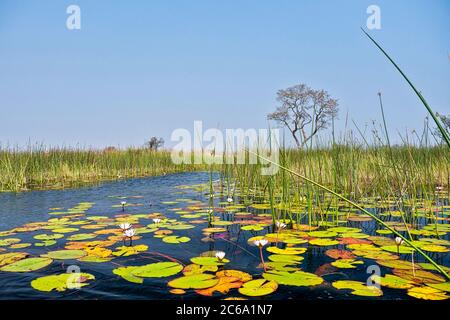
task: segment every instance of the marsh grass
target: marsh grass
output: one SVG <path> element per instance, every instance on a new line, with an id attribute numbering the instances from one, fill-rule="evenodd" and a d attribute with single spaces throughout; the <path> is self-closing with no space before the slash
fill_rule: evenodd
<path id="1" fill-rule="evenodd" d="M 125 178 L 162 175 L 171 173 L 191 171 L 204 169 L 204 166 L 184 165 L 186 164 L 177 165 L 173 163 L 169 151 L 153 151 L 146 149 L 131 148 L 124 150 L 91 150 L 64 148 L 47 148 L 43 146 L 30 146 L 26 150 L 12 149 L 0 149 L 0 191 L 21 191 L 37 189 L 50 189 L 70 187 L 98 182 Z"/>

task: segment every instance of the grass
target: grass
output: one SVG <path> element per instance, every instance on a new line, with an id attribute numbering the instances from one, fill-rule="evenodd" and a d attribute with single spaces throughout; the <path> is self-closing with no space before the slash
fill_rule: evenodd
<path id="1" fill-rule="evenodd" d="M 42 146 L 29 146 L 27 150 L 11 149 L 0 149 L 0 191 L 23 191 L 37 189 L 50 189 L 70 187 L 104 181 L 124 178 L 148 176 L 163 175 L 171 173 L 197 170 L 201 170 L 203 166 L 183 165 L 176 165 L 172 162 L 169 151 L 153 151 L 146 149 L 131 148 L 124 150 L 90 150 L 63 148 L 53 148 L 49 149 Z"/>
<path id="2" fill-rule="evenodd" d="M 345 195 L 356 197 L 372 195 L 394 195 L 400 192 L 420 195 L 432 192 L 437 185 L 448 186 L 450 178 L 449 158 L 448 149 L 444 146 L 423 147 L 408 145 L 394 147 L 378 146 L 367 147 L 360 143 L 346 143 L 319 147 L 312 150 L 285 149 L 281 154 L 282 163 L 295 171 L 303 174 L 324 185 L 332 187 Z M 22 191 L 26 190 L 62 188 L 124 178 L 161 175 L 180 172 L 208 170 L 208 165 L 173 165 L 169 151 L 152 151 L 145 149 L 133 149 L 106 151 L 59 148 L 48 149 L 40 145 L 39 147 L 30 147 L 26 150 L 10 149 L 0 149 L 0 191 Z M 221 170 L 229 179 L 249 188 L 253 185 L 268 183 L 267 177 L 260 176 L 258 166 L 242 165 L 224 165 L 223 168 L 214 165 L 213 170 Z M 285 196 L 290 187 L 285 180 L 285 173 L 281 172 L 272 180 L 275 187 L 284 188 Z"/>

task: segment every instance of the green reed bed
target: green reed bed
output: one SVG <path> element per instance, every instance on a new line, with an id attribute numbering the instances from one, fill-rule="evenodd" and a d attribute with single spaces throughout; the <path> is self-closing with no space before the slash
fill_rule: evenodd
<path id="1" fill-rule="evenodd" d="M 176 165 L 172 162 L 169 151 L 153 151 L 146 149 L 131 148 L 124 150 L 111 150 L 107 151 L 59 148 L 30 147 L 26 150 L 10 149 L 0 149 L 0 191 L 19 191 L 37 189 L 62 188 L 83 184 L 123 178 L 162 175 L 172 173 L 205 169 L 201 166 L 185 165 Z"/>

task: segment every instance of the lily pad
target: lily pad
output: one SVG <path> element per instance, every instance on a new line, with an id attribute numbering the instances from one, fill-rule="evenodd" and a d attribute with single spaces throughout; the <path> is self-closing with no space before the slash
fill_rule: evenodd
<path id="1" fill-rule="evenodd" d="M 443 291 L 450 292 L 450 282 L 446 282 L 444 283 L 426 283 L 426 285 L 435 289 Z"/>
<path id="2" fill-rule="evenodd" d="M 77 289 L 84 286 L 88 285 L 87 280 L 94 280 L 95 278 L 93 275 L 86 273 L 73 274 L 69 273 L 64 273 L 66 274 L 53 275 L 41 277 L 36 279 L 31 282 L 31 285 L 34 289 L 45 292 L 49 292 L 55 290 L 59 292 L 64 291 L 68 289 Z"/>
<path id="3" fill-rule="evenodd" d="M 0 267 L 10 264 L 23 259 L 27 257 L 28 255 L 27 253 L 23 252 L 12 252 L 8 253 L 0 254 Z"/>
<path id="4" fill-rule="evenodd" d="M 129 256 L 139 254 L 139 253 L 147 251 L 148 247 L 147 245 L 137 245 L 135 246 L 123 246 L 116 248 L 117 250 L 111 254 L 115 255 L 113 256 Z"/>
<path id="5" fill-rule="evenodd" d="M 419 299 L 430 300 L 445 300 L 449 298 L 449 297 L 445 292 L 431 287 L 426 286 L 423 286 L 419 287 L 414 287 L 410 289 L 408 289 L 407 293 L 408 295 Z"/>
<path id="6" fill-rule="evenodd" d="M 201 295 L 208 296 L 213 296 L 214 292 L 218 292 L 222 294 L 226 294 L 232 289 L 240 288 L 243 284 L 243 283 L 238 277 L 226 276 L 221 276 L 223 277 L 219 277 L 219 280 L 217 284 L 211 287 L 204 289 L 199 289 L 195 290 L 195 292 Z"/>
<path id="7" fill-rule="evenodd" d="M 190 259 L 192 263 L 193 263 L 205 266 L 215 266 L 222 265 L 229 262 L 229 260 L 225 258 L 219 261 L 216 257 L 195 257 Z"/>
<path id="8" fill-rule="evenodd" d="M 296 264 L 301 262 L 304 258 L 301 256 L 291 255 L 273 254 L 268 257 L 269 260 L 275 262 L 281 262 L 291 264 Z"/>
<path id="9" fill-rule="evenodd" d="M 414 286 L 414 282 L 402 278 L 395 275 L 387 274 L 383 277 L 381 277 L 377 275 L 372 275 L 372 280 L 382 286 L 395 289 L 408 289 L 413 287 Z"/>
<path id="10" fill-rule="evenodd" d="M 218 272 L 217 271 L 216 275 L 218 278 L 227 277 L 234 277 L 239 279 L 239 281 L 244 282 L 246 282 L 252 280 L 252 276 L 249 274 L 245 272 L 238 270 L 223 270 Z"/>
<path id="11" fill-rule="evenodd" d="M 364 264 L 364 262 L 359 260 L 351 259 L 340 259 L 331 263 L 331 265 L 338 268 L 347 269 L 351 269 L 356 268 L 356 265 Z"/>
<path id="12" fill-rule="evenodd" d="M 325 252 L 325 254 L 329 257 L 335 259 L 354 259 L 355 257 L 355 255 L 350 251 L 345 250 L 341 249 L 330 249 Z"/>
<path id="13" fill-rule="evenodd" d="M 302 247 L 287 247 L 284 249 L 279 248 L 274 246 L 267 248 L 267 251 L 272 253 L 284 255 L 295 255 L 304 253 L 307 249 Z"/>
<path id="14" fill-rule="evenodd" d="M 76 234 L 72 235 L 67 238 L 68 241 L 78 241 L 92 239 L 96 237 L 97 235 L 98 234 L 88 233 L 79 233 L 81 234 Z"/>
<path id="15" fill-rule="evenodd" d="M 132 276 L 147 278 L 155 278 L 166 277 L 174 275 L 182 271 L 184 267 L 180 264 L 175 262 L 159 262 L 155 263 L 149 264 L 142 266 L 140 266 L 131 271 Z"/>
<path id="16" fill-rule="evenodd" d="M 327 246 L 338 245 L 339 243 L 337 240 L 324 238 L 320 238 L 318 239 L 313 239 L 309 240 L 309 243 L 313 245 L 320 246 Z"/>
<path id="17" fill-rule="evenodd" d="M 297 286 L 313 286 L 321 284 L 324 280 L 320 277 L 314 274 L 301 271 L 290 272 L 273 270 L 268 272 L 263 273 L 263 277 L 268 280 L 273 280 L 279 284 Z"/>
<path id="18" fill-rule="evenodd" d="M 378 287 L 374 286 L 367 286 L 365 283 L 357 281 L 347 280 L 339 280 L 332 283 L 332 286 L 338 289 L 348 289 L 352 290 L 351 294 L 359 296 L 372 297 L 376 297 L 381 296 L 384 294 L 383 293 Z"/>
<path id="19" fill-rule="evenodd" d="M 20 242 L 21 240 L 17 238 L 7 238 L 5 239 L 0 239 L 0 246 L 7 246 Z"/>
<path id="20" fill-rule="evenodd" d="M 58 260 L 64 260 L 77 259 L 83 257 L 88 254 L 85 251 L 81 250 L 58 250 L 56 251 L 51 251 L 46 254 L 41 255 L 41 257 L 46 257 Z"/>
<path id="21" fill-rule="evenodd" d="M 190 239 L 191 238 L 187 237 L 171 236 L 167 236 L 163 238 L 162 237 L 162 241 L 166 243 L 174 244 L 185 243 L 190 241 Z"/>
<path id="22" fill-rule="evenodd" d="M 173 288 L 182 289 L 203 289 L 215 286 L 220 280 L 214 276 L 216 275 L 207 274 L 203 273 L 202 274 L 198 274 L 177 278 L 169 282 L 168 285 Z"/>
<path id="23" fill-rule="evenodd" d="M 131 273 L 137 269 L 135 268 L 140 268 L 135 266 L 130 266 L 128 267 L 120 267 L 112 270 L 113 273 L 120 276 L 121 277 L 127 281 L 134 283 L 141 284 L 143 283 L 144 279 L 136 276 Z"/>
<path id="24" fill-rule="evenodd" d="M 333 231 L 311 231 L 313 232 L 309 232 L 308 234 L 310 237 L 319 238 L 328 238 L 337 236 L 337 233 Z"/>
<path id="25" fill-rule="evenodd" d="M 389 252 L 404 254 L 410 254 L 414 252 L 415 251 L 413 248 L 403 245 L 399 246 L 393 245 L 389 245 L 387 246 L 382 246 L 381 249 L 382 249 Z"/>
<path id="26" fill-rule="evenodd" d="M 38 234 L 40 235 L 36 235 L 32 238 L 39 240 L 45 240 L 43 241 L 50 240 L 54 240 L 59 239 L 64 237 L 64 235 L 62 234 Z"/>
<path id="27" fill-rule="evenodd" d="M 50 258 L 38 257 L 34 258 L 28 258 L 13 262 L 13 263 L 4 266 L 0 268 L 0 271 L 11 272 L 26 272 L 35 271 L 43 268 L 51 264 L 54 261 Z"/>
<path id="28" fill-rule="evenodd" d="M 253 280 L 245 283 L 240 289 L 239 287 L 239 292 L 244 295 L 254 297 L 262 296 L 270 294 L 276 291 L 278 287 L 278 286 L 277 282 L 265 279 L 256 279 L 258 280 Z"/>
<path id="29" fill-rule="evenodd" d="M 184 275 L 190 275 L 203 273 L 208 271 L 212 272 L 216 272 L 218 270 L 218 266 L 216 265 L 202 265 L 194 264 L 190 264 L 186 266 L 185 266 L 182 272 L 183 272 Z"/>

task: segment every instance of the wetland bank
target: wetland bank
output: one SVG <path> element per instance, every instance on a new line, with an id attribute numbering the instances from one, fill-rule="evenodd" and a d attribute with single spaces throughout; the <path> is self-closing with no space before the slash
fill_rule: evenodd
<path id="1" fill-rule="evenodd" d="M 420 148 L 409 146 L 398 148 L 364 148 L 348 145 L 307 151 L 283 150 L 280 157 L 282 165 L 304 173 L 347 196 L 382 221 L 381 223 L 341 199 L 282 170 L 276 176 L 260 176 L 258 165 L 237 165 L 209 166 L 207 171 L 168 174 L 154 177 L 121 179 L 83 187 L 0 194 L 0 272 L 0 298 L 47 299 L 57 298 L 70 299 L 239 299 L 422 299 L 442 300 L 448 298 L 450 207 L 447 181 L 449 176 L 446 147 Z M 407 236 L 415 247 L 397 241 L 395 231 Z M 442 274 L 414 248 L 427 254 L 447 275 Z M 397 169 L 386 163 L 386 159 L 396 159 Z M 124 229 L 133 229 L 131 237 L 124 235 Z M 367 286 L 368 280 L 380 285 Z"/>
<path id="2" fill-rule="evenodd" d="M 222 150 L 208 149 L 209 156 L 223 161 L 212 162 L 200 157 L 189 143 L 184 159 L 193 161 L 174 161 L 172 149 L 161 150 L 162 138 L 152 137 L 144 147 L 89 149 L 38 145 L 25 148 L 0 146 L 0 299 L 23 300 L 63 299 L 72 300 L 259 300 L 304 300 L 447 300 L 450 296 L 450 117 L 434 112 L 419 90 L 380 45 L 364 29 L 362 35 L 390 64 L 426 112 L 423 128 L 391 136 L 389 128 L 397 128 L 401 119 L 386 119 L 381 91 L 372 95 L 379 108 L 380 121 L 363 127 L 346 116 L 344 129 L 336 130 L 339 101 L 326 91 L 299 82 L 276 92 L 276 110 L 265 115 L 267 122 L 284 128 L 283 141 L 266 140 L 277 157 L 267 159 L 257 146 L 253 149 L 245 145 L 231 154 L 231 160 L 237 160 L 243 154 L 241 161 L 224 161 Z M 173 109 L 163 118 L 156 117 L 121 105 L 120 116 L 114 114 L 121 130 L 118 141 L 143 118 L 176 127 Z M 91 96 L 85 97 L 86 111 L 83 120 L 90 121 L 93 96 L 117 99 L 112 89 L 103 91 L 88 82 Z M 140 98 L 137 83 L 131 83 L 133 89 L 117 100 L 146 105 L 148 101 L 165 101 L 166 96 Z M 147 78 L 159 63 L 136 63 L 136 68 Z M 331 67 L 321 60 L 311 72 L 308 80 L 328 76 L 317 71 Z M 113 39 L 123 48 L 135 48 L 135 44 L 127 43 L 130 33 L 122 32 L 128 37 Z M 183 305 L 181 311 L 208 314 L 211 310 Z M 148 91 L 147 84 L 142 78 L 121 76 L 114 79 L 139 79 L 142 91 Z M 187 85 L 184 81 L 175 91 L 161 91 L 171 98 Z M 364 67 L 352 58 L 349 67 L 356 72 Z M 178 52 L 185 53 L 185 48 L 162 53 L 163 60 Z M 162 51 L 169 43 L 178 44 L 171 37 L 163 37 Z M 390 91 L 388 105 L 392 108 L 399 102 Z M 352 84 L 359 91 L 357 83 L 371 80 L 358 75 Z M 216 78 L 221 65 L 216 61 L 210 66 Z M 241 82 L 235 73 L 224 87 Z M 267 163 L 277 169 L 270 174 L 262 174 Z M 353 72 L 341 69 L 343 82 Z M 179 69 L 182 59 L 166 63 Z M 164 70 L 172 89 L 177 77 L 171 78 Z M 185 97 L 181 98 L 174 103 L 185 107 Z M 208 106 L 201 115 L 214 114 Z M 346 44 L 354 50 L 358 49 L 353 41 Z M 158 54 L 158 50 L 135 50 L 145 52 Z M 335 65 L 345 61 L 342 53 Z M 194 96 L 197 101 L 203 101 L 204 95 Z M 89 64 L 88 75 L 97 63 Z M 299 77 L 297 70 L 288 77 Z M 109 110 L 100 115 L 108 119 Z M 124 121 L 133 114 L 133 122 Z M 78 122 L 76 134 L 82 133 Z M 223 106 L 224 118 L 229 110 Z M 293 65 L 299 64 L 294 54 Z M 149 38 L 147 34 L 135 38 Z M 258 61 L 249 56 L 247 61 Z"/>

